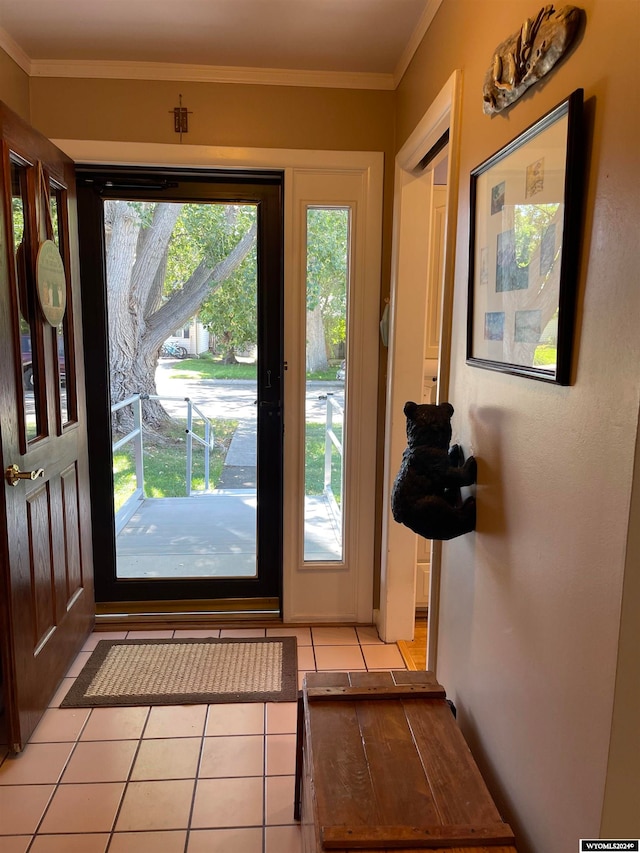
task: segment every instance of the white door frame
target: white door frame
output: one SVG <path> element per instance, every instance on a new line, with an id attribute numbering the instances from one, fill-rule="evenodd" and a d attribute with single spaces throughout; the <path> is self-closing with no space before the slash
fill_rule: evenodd
<path id="1" fill-rule="evenodd" d="M 284 266 L 285 312 L 285 403 L 283 621 L 372 623 L 373 617 L 373 592 L 375 513 L 375 462 L 377 406 L 379 297 L 380 289 L 384 155 L 380 152 L 325 151 L 253 148 L 59 139 L 54 142 L 77 163 L 216 169 L 281 169 L 285 176 Z M 301 218 L 306 215 L 306 204 L 349 204 L 353 211 L 354 235 L 347 370 L 351 373 L 349 408 L 350 453 L 345 474 L 345 491 L 353 496 L 346 510 L 349 524 L 345 537 L 345 559 L 338 564 L 304 564 L 302 556 L 304 505 L 303 453 L 304 449 L 305 305 L 301 295 L 306 287 L 306 262 L 302 262 Z"/>
<path id="2" fill-rule="evenodd" d="M 287 424 L 294 424 L 294 435 L 285 427 L 285 485 L 284 517 L 291 522 L 285 530 L 285 578 L 284 603 L 285 621 L 310 622 L 355 622 L 369 625 L 373 619 L 373 581 L 375 524 L 376 436 L 377 399 L 382 186 L 372 185 L 373 170 L 369 167 L 350 170 L 323 168 L 295 169 L 288 187 L 286 204 L 293 215 L 293 288 L 285 293 L 285 342 L 301 355 L 287 368 L 287 380 L 297 407 L 294 412 L 288 407 Z M 306 326 L 306 219 L 309 206 L 348 207 L 350 211 L 350 260 L 345 397 L 343 527 L 343 557 L 341 561 L 304 562 L 304 422 Z"/>
<path id="3" fill-rule="evenodd" d="M 380 608 L 375 617 L 380 637 L 387 642 L 413 638 L 415 617 L 416 535 L 393 520 L 390 508 L 391 491 L 406 443 L 406 422 L 403 410 L 406 400 L 421 401 L 423 392 L 423 372 L 427 301 L 426 274 L 418 248 L 426 243 L 426 184 L 421 163 L 445 132 L 449 130 L 449 152 L 443 283 L 438 378 L 438 400 L 447 400 L 449 389 L 451 322 L 454 277 L 459 158 L 459 125 L 462 73 L 456 69 L 396 156 L 391 291 L 391 312 L 385 431 Z M 428 668 L 434 670 L 436 665 L 441 557 L 441 543 L 434 543 L 432 553 L 428 629 Z"/>

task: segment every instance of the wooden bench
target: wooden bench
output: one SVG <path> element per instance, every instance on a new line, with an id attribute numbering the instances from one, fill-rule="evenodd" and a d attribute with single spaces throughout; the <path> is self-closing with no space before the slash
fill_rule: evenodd
<path id="1" fill-rule="evenodd" d="M 508 825 L 502 821 L 452 713 L 443 689 L 430 672 L 307 673 L 299 702 L 295 812 L 302 825 L 303 853 L 349 853 L 355 850 L 366 853 L 423 851 L 427 849 L 463 853 L 516 853 L 513 834 Z"/>

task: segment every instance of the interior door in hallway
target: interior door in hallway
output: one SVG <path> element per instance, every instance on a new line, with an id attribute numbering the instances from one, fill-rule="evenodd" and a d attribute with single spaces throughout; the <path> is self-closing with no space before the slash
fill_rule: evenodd
<path id="1" fill-rule="evenodd" d="M 9 746 L 18 752 L 25 745 L 93 623 L 94 611 L 87 448 L 78 274 L 74 171 L 72 161 L 1 104 L 2 159 L 0 171 L 0 227 L 2 249 L 0 259 L 0 429 L 4 482 L 0 520 L 0 635 L 5 732 Z"/>
<path id="2" fill-rule="evenodd" d="M 447 211 L 447 146 L 427 166 L 425 179 L 430 185 L 430 197 L 428 208 L 427 291 L 423 377 L 423 393 L 421 403 L 438 403 L 438 375 L 439 371 L 444 261 L 446 217 Z M 416 588 L 416 610 L 425 610 L 429 605 L 431 558 L 433 542 L 417 536 Z"/>
<path id="3" fill-rule="evenodd" d="M 85 322 L 95 333 L 91 398 L 95 517 L 97 598 L 101 601 L 269 600 L 279 608 L 282 554 L 282 173 L 239 174 L 106 168 L 79 170 L 82 267 L 87 296 Z"/>

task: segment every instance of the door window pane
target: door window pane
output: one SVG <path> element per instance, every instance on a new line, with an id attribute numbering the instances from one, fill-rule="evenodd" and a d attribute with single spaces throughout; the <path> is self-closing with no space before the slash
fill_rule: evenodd
<path id="1" fill-rule="evenodd" d="M 341 562 L 344 557 L 344 442 L 347 333 L 347 313 L 350 258 L 350 209 L 341 207 L 311 207 L 307 209 L 306 274 L 306 316 L 305 487 L 304 560 L 316 562 Z"/>
<path id="2" fill-rule="evenodd" d="M 23 402 L 24 428 L 27 441 L 31 441 L 43 434 L 42 424 L 41 397 L 38 390 L 44 379 L 41 366 L 37 334 L 38 329 L 36 300 L 33 275 L 30 269 L 30 239 L 28 221 L 27 167 L 11 158 L 12 215 L 12 228 L 19 327 L 23 385 L 22 396 Z"/>
<path id="3" fill-rule="evenodd" d="M 258 463 L 257 372 L 260 368 L 258 340 L 258 273 L 256 239 L 258 208 L 253 204 L 106 201 L 105 220 L 113 456 L 114 508 L 116 523 L 116 578 L 121 579 L 252 579 L 257 577 L 257 485 Z M 184 361 L 191 327 L 197 329 L 198 353 Z"/>

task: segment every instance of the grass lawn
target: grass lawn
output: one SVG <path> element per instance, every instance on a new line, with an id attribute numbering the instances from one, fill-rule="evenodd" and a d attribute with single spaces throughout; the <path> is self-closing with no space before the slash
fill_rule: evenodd
<path id="1" fill-rule="evenodd" d="M 306 424 L 306 446 L 305 495 L 322 495 L 324 490 L 325 423 L 312 423 Z M 334 446 L 332 454 L 332 468 L 331 485 L 336 501 L 340 506 L 341 500 L 341 458 Z M 339 440 L 342 440 L 342 427 L 334 425 L 334 430 Z"/>
<path id="2" fill-rule="evenodd" d="M 228 365 L 216 360 L 204 358 L 187 358 L 174 365 L 170 374 L 171 378 L 180 378 L 192 380 L 205 379 L 256 379 L 256 363 L 241 363 Z"/>
<path id="3" fill-rule="evenodd" d="M 337 367 L 332 367 L 324 371 L 307 372 L 306 377 L 307 380 L 326 381 L 336 381 L 336 375 Z"/>
<path id="4" fill-rule="evenodd" d="M 223 364 L 220 360 L 205 358 L 189 358 L 175 364 L 170 374 L 171 378 L 180 378 L 195 381 L 201 379 L 221 379 L 228 380 L 237 379 L 256 380 L 256 363 Z M 336 368 L 328 368 L 329 370 L 307 373 L 307 380 L 336 380 Z"/>

